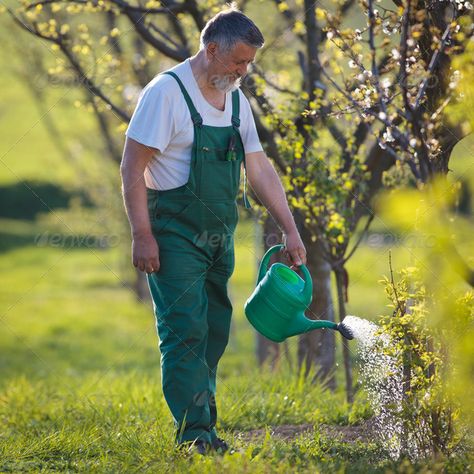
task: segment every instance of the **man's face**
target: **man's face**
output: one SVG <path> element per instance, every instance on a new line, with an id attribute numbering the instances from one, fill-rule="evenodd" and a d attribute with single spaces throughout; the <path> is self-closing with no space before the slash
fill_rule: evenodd
<path id="1" fill-rule="evenodd" d="M 247 74 L 249 65 L 254 61 L 257 49 L 239 41 L 230 51 L 224 51 L 220 50 L 217 44 L 213 43 L 209 44 L 207 48 L 208 68 L 208 76 L 215 87 L 225 92 L 233 90 L 239 86 L 242 78 Z"/>

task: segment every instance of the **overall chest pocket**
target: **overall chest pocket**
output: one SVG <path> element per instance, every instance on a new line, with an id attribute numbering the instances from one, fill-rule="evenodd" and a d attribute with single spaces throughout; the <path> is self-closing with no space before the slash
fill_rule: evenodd
<path id="1" fill-rule="evenodd" d="M 200 194 L 202 199 L 217 200 L 231 200 L 236 198 L 239 186 L 240 170 L 241 161 L 237 159 L 231 160 L 226 159 L 226 150 L 219 150 L 201 154 Z"/>

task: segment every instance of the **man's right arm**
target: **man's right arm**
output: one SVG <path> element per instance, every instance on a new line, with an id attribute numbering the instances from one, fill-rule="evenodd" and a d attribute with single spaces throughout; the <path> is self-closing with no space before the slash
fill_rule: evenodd
<path id="1" fill-rule="evenodd" d="M 147 165 L 153 156 L 159 150 L 144 145 L 132 139 L 127 137 L 125 143 L 123 155 L 120 169 L 122 181 L 122 190 L 124 202 L 130 224 L 132 237 L 132 259 L 133 265 L 141 271 L 145 271 L 148 273 L 159 271 L 159 252 L 158 245 L 152 233 L 148 210 L 146 188 L 144 177 L 144 172 Z"/>

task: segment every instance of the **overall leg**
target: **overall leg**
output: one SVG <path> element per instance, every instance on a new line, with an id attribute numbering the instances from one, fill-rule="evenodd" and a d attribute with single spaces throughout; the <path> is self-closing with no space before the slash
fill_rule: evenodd
<path id="1" fill-rule="evenodd" d="M 178 251 L 170 249 L 163 241 L 160 250 L 160 258 L 161 266 L 159 272 L 149 275 L 148 280 L 154 304 L 160 343 L 163 392 L 174 419 L 177 430 L 177 443 L 199 439 L 209 442 L 210 438 L 209 381 L 209 370 L 206 358 L 208 335 L 208 324 L 207 320 L 208 304 L 205 280 L 206 271 L 199 264 L 199 259 L 188 250 Z"/>
<path id="2" fill-rule="evenodd" d="M 234 258 L 232 245 L 220 248 L 216 256 L 214 263 L 209 270 L 206 281 L 206 289 L 208 300 L 207 322 L 208 324 L 208 338 L 206 354 L 206 358 L 209 368 L 209 387 L 210 393 L 209 402 L 209 406 L 211 426 L 211 438 L 217 438 L 215 427 L 217 418 L 216 395 L 216 379 L 218 363 L 225 350 L 228 342 L 231 322 L 232 310 L 232 305 L 228 295 L 227 284 L 234 267 Z"/>

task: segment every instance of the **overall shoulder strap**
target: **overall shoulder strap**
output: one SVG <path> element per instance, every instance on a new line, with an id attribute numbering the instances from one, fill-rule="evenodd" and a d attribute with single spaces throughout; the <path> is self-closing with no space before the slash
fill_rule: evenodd
<path id="1" fill-rule="evenodd" d="M 162 74 L 167 74 L 173 77 L 177 82 L 183 95 L 190 112 L 192 121 L 193 121 L 194 125 L 201 126 L 203 122 L 201 115 L 197 111 L 187 91 L 182 82 L 179 78 L 174 72 L 170 71 L 166 71 Z"/>
<path id="2" fill-rule="evenodd" d="M 238 130 L 240 123 L 240 100 L 239 91 L 238 89 L 232 92 L 232 124 L 234 129 Z M 251 206 L 247 196 L 247 174 L 246 167 L 245 150 L 244 152 L 243 158 L 244 174 L 244 181 L 243 200 L 245 208 L 249 209 Z"/>
<path id="3" fill-rule="evenodd" d="M 232 124 L 235 128 L 239 128 L 240 124 L 240 117 L 239 119 L 240 111 L 240 105 L 239 90 L 237 89 L 232 92 Z"/>

